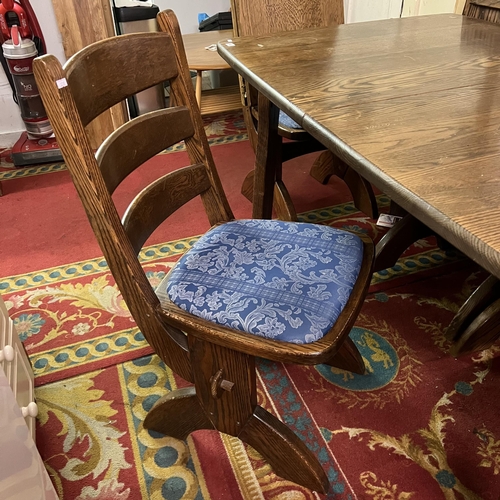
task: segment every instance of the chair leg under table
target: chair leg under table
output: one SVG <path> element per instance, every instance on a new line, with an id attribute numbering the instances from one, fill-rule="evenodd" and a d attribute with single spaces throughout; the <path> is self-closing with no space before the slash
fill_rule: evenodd
<path id="1" fill-rule="evenodd" d="M 374 267 L 374 272 L 394 266 L 401 255 L 409 246 L 418 240 L 435 234 L 432 230 L 408 213 L 403 218 L 396 222 L 382 238 L 376 246 L 376 253 Z"/>
<path id="2" fill-rule="evenodd" d="M 452 245 L 434 232 L 434 231 L 410 214 L 404 209 L 392 201 L 389 213 L 393 215 L 397 215 L 403 217 L 395 223 L 376 245 L 376 251 L 374 267 L 374 272 L 394 266 L 399 258 L 407 248 L 420 239 L 432 236 L 436 237 L 437 244 L 440 249 L 445 250 L 455 249 Z"/>
<path id="3" fill-rule="evenodd" d="M 500 336 L 500 281 L 494 276 L 489 276 L 470 296 L 457 313 L 446 330 L 445 335 L 453 343 L 450 351 L 452 355 L 459 356 L 490 347 Z"/>
<path id="4" fill-rule="evenodd" d="M 500 337 L 500 282 L 495 276 L 490 276 L 480 285 L 462 306 L 449 325 L 446 330 L 446 337 L 453 342 L 449 352 L 454 356 L 460 356 L 488 348 Z M 378 271 L 393 266 L 406 248 L 419 239 L 430 236 L 436 236 L 440 248 L 452 247 L 449 243 L 439 237 L 428 227 L 396 205 L 395 210 L 404 216 L 384 236 L 376 246 L 376 253 L 374 271 Z"/>
<path id="5" fill-rule="evenodd" d="M 326 185 L 332 176 L 337 176 L 345 182 L 351 192 L 353 199 L 353 203 L 356 208 L 373 219 L 378 218 L 378 207 L 374 193 L 370 183 L 363 178 L 354 170 L 328 150 L 321 153 L 315 161 L 310 171 L 310 175 L 320 183 Z"/>
<path id="6" fill-rule="evenodd" d="M 273 195 L 277 171 L 279 173 L 282 163 L 282 150 L 281 146 L 282 140 L 278 133 L 279 109 L 266 98 L 263 94 L 259 94 L 258 98 L 259 108 L 259 113 L 255 170 L 253 190 L 253 206 L 252 217 L 258 219 L 272 219 Z"/>
<path id="7" fill-rule="evenodd" d="M 310 175 L 320 183 L 326 185 L 332 176 L 337 176 L 345 182 L 351 193 L 354 205 L 357 209 L 374 219 L 378 218 L 378 205 L 371 184 L 360 176 L 357 172 L 327 150 L 322 152 L 315 161 L 310 171 Z M 297 214 L 291 198 L 282 179 L 282 168 L 276 170 L 276 176 L 274 190 L 274 207 L 278 220 L 297 221 Z M 302 142 L 282 142 L 282 163 L 301 155 L 318 151 L 324 148 L 320 143 Z M 253 196 L 255 169 L 248 173 L 243 182 L 241 193 L 252 202 Z"/>
<path id="8" fill-rule="evenodd" d="M 178 438 L 185 439 L 190 432 L 199 429 L 214 429 L 239 438 L 254 448 L 265 458 L 276 473 L 280 476 L 315 491 L 326 492 L 329 487 L 328 479 L 319 461 L 298 436 L 282 422 L 257 404 L 255 357 L 189 336 L 189 349 L 195 387 L 174 391 L 157 402 L 147 415 L 144 424 L 145 428 Z"/>
<path id="9" fill-rule="evenodd" d="M 277 178 L 275 180 L 273 195 L 273 207 L 276 213 L 278 219 L 286 221 L 297 221 L 298 219 L 297 214 L 289 193 L 284 183 L 281 178 L 281 174 L 277 170 L 276 174 Z M 255 172 L 254 169 L 246 176 L 242 185 L 241 192 L 245 197 L 251 201 L 253 198 L 253 191 Z M 281 166 L 277 169 L 281 170 Z"/>

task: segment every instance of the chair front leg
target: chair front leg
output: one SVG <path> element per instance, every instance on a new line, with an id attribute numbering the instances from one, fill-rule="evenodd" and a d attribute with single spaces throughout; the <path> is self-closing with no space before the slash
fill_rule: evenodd
<path id="1" fill-rule="evenodd" d="M 339 348 L 335 355 L 323 364 L 362 375 L 366 373 L 366 369 L 364 361 L 361 354 L 350 337 L 346 337 Z"/>
<path id="2" fill-rule="evenodd" d="M 265 458 L 276 473 L 286 479 L 316 491 L 327 492 L 329 485 L 327 477 L 319 461 L 295 433 L 276 417 L 257 405 L 255 360 L 252 356 L 194 338 L 189 336 L 190 357 L 192 362 L 197 398 L 207 417 L 218 431 L 238 437 L 254 448 Z"/>
<path id="3" fill-rule="evenodd" d="M 247 420 L 251 417 L 257 404 L 256 391 L 255 357 L 200 340 L 190 335 L 189 340 L 189 348 L 197 397 L 207 417 L 218 431 L 234 436 L 238 436 Z"/>

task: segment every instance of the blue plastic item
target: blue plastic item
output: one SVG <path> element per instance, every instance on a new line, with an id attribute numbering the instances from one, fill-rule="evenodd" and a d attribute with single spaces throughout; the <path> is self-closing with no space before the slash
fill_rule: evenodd
<path id="1" fill-rule="evenodd" d="M 198 23 L 200 23 L 209 17 L 208 14 L 204 13 L 199 13 L 198 16 Z"/>

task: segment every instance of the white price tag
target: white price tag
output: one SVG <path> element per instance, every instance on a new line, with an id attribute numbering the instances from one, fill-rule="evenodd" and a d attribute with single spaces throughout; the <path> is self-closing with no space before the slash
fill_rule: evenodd
<path id="1" fill-rule="evenodd" d="M 399 216 L 388 214 L 380 214 L 376 224 L 378 226 L 391 228 L 393 225 L 403 217 Z"/>
<path id="2" fill-rule="evenodd" d="M 57 88 L 60 89 L 68 86 L 67 81 L 65 78 L 63 78 L 56 81 Z"/>

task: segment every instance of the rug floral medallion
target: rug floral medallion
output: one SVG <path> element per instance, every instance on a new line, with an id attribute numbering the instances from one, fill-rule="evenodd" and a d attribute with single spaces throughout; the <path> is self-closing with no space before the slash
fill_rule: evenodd
<path id="1" fill-rule="evenodd" d="M 68 499 L 260 499 L 367 498 L 376 499 L 495 499 L 500 489 L 500 401 L 493 396 L 499 367 L 495 360 L 498 348 L 457 360 L 448 356 L 444 328 L 484 275 L 458 253 L 437 249 L 432 242 L 422 241 L 407 252 L 395 267 L 375 274 L 368 298 L 350 335 L 363 356 L 367 370 L 362 376 L 322 365 L 311 367 L 278 364 L 258 359 L 258 403 L 287 423 L 319 457 L 332 484 L 328 495 L 322 496 L 277 477 L 262 458 L 239 440 L 213 431 L 197 431 L 182 441 L 147 431 L 141 426 L 146 414 L 161 395 L 186 385 L 154 355 L 133 322 L 103 259 L 95 259 L 0 280 L 0 290 L 35 369 L 39 410 L 37 441 L 47 468 L 61 498 Z M 139 257 L 154 287 L 182 254 L 194 243 L 195 237 L 145 248 Z M 373 234 L 380 230 L 349 203 L 303 214 L 301 219 Z M 382 196 L 378 203 L 386 206 L 389 201 Z"/>

